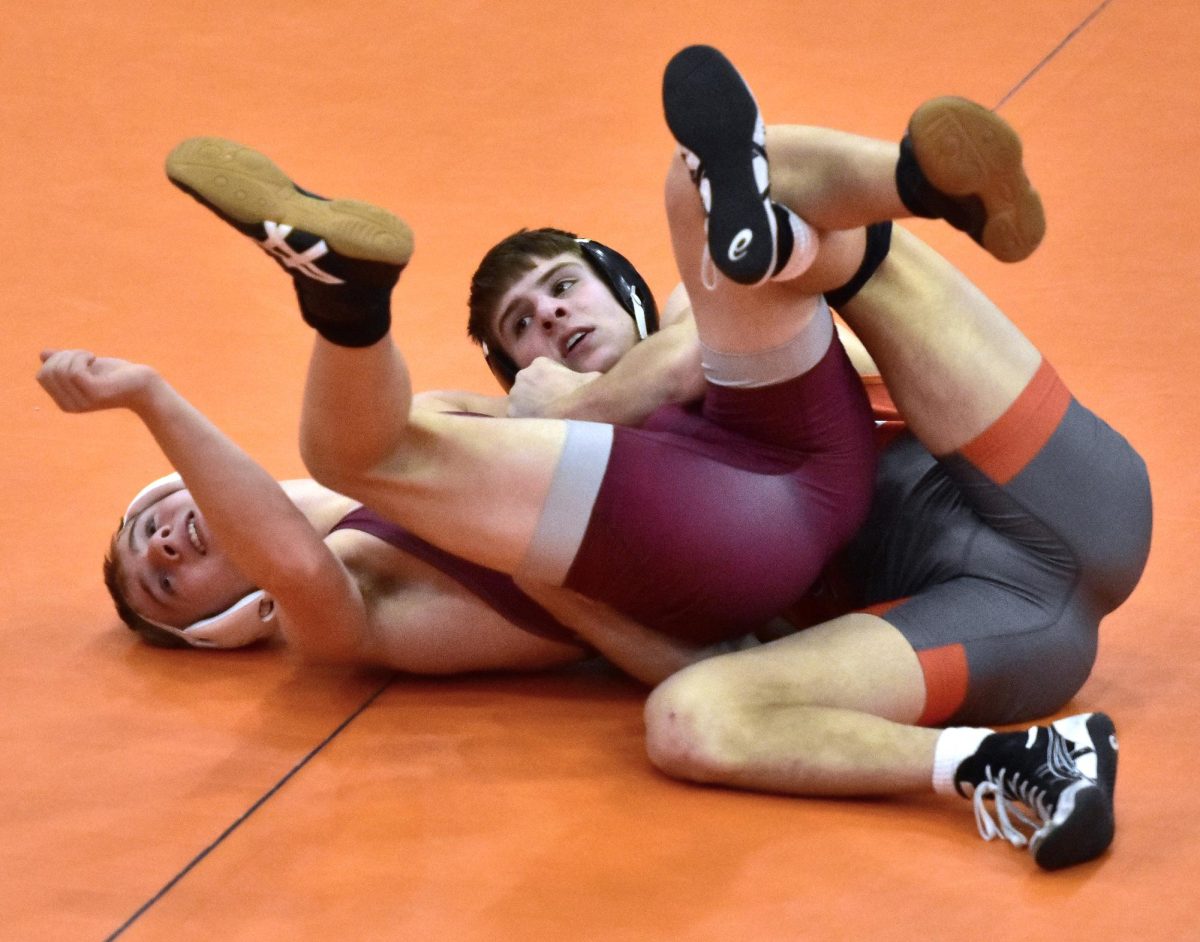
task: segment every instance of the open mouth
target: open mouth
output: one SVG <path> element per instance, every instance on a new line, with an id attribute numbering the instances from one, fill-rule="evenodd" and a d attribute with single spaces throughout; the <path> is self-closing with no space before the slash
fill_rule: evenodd
<path id="1" fill-rule="evenodd" d="M 206 555 L 207 551 L 207 545 L 199 531 L 194 512 L 188 516 L 187 523 L 187 532 L 189 540 L 194 549 L 201 555 Z"/>
<path id="2" fill-rule="evenodd" d="M 562 352 L 564 359 L 569 358 L 572 353 L 581 342 L 591 333 L 591 329 L 582 329 L 574 332 L 568 336 L 562 348 Z"/>

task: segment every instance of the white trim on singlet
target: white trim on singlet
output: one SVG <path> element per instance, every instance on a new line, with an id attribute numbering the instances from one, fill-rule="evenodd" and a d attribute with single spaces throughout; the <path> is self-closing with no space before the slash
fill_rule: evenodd
<path id="1" fill-rule="evenodd" d="M 525 556 L 516 574 L 551 586 L 562 586 L 585 535 L 599 490 L 607 469 L 613 441 L 612 425 L 571 420 L 567 422 L 567 437 L 533 536 Z"/>
<path id="2" fill-rule="evenodd" d="M 790 340 L 772 349 L 750 353 L 723 353 L 702 345 L 702 366 L 706 380 L 713 385 L 735 388 L 753 388 L 775 385 L 795 378 L 811 370 L 824 356 L 828 350 L 834 334 L 834 326 L 830 310 L 823 297 L 813 299 L 817 309 L 810 321 Z"/>

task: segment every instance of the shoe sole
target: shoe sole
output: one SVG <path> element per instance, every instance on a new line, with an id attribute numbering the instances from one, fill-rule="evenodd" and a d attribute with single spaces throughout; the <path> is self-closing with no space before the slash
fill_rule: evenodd
<path id="1" fill-rule="evenodd" d="M 1071 806 L 1067 808 L 1064 820 L 1040 840 L 1036 836 L 1029 849 L 1038 865 L 1045 870 L 1056 870 L 1095 859 L 1111 845 L 1115 831 L 1111 800 L 1100 785 L 1088 781 L 1071 794 Z"/>
<path id="2" fill-rule="evenodd" d="M 410 228 L 403 221 L 386 210 L 355 200 L 321 200 L 298 191 L 290 178 L 265 155 L 237 143 L 217 137 L 197 137 L 178 144 L 166 158 L 166 174 L 173 183 L 237 227 L 256 226 L 269 221 L 321 237 L 333 251 L 347 258 L 405 266 L 411 257 L 414 242 Z"/>
<path id="3" fill-rule="evenodd" d="M 1002 118 L 982 106 L 961 98 L 945 97 L 928 101 L 913 114 L 908 130 L 916 161 L 930 184 L 951 197 L 979 196 L 987 215 L 979 241 L 989 253 L 1003 262 L 1016 262 L 1028 257 L 1039 245 L 1045 233 L 1045 217 L 1040 197 L 1031 186 L 1022 166 L 1022 147 L 1019 137 Z"/>
<path id="4" fill-rule="evenodd" d="M 742 285 L 758 285 L 769 278 L 775 265 L 776 228 L 774 215 L 759 189 L 750 152 L 759 121 L 759 112 L 752 94 L 732 64 L 718 50 L 705 46 L 691 46 L 674 55 L 663 75 L 663 105 L 667 124 L 678 143 L 698 157 L 710 186 L 711 203 L 708 209 L 708 247 L 714 263 L 728 278 Z"/>

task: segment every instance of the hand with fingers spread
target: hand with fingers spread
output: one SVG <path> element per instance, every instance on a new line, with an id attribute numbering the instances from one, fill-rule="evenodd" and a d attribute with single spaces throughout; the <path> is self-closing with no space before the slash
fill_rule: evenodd
<path id="1" fill-rule="evenodd" d="M 43 350 L 40 355 L 42 364 L 36 379 L 63 412 L 80 413 L 119 408 L 127 408 L 136 411 L 159 375 L 152 367 L 115 358 L 101 357 L 87 350 Z"/>

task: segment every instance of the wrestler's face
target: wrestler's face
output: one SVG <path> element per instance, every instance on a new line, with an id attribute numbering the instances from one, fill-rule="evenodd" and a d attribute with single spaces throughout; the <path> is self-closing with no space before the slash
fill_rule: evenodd
<path id="1" fill-rule="evenodd" d="M 224 610 L 253 589 L 224 553 L 209 530 L 189 491 L 182 489 L 164 497 L 127 520 L 115 538 L 112 551 L 122 574 L 125 597 L 135 611 L 150 620 L 175 627 L 185 627 L 200 619 Z"/>
<path id="2" fill-rule="evenodd" d="M 493 323 L 493 335 L 521 370 L 538 357 L 548 357 L 578 372 L 608 371 L 638 340 L 634 321 L 619 303 L 609 288 L 581 256 L 567 252 L 548 260 L 541 260 L 501 297 Z"/>

